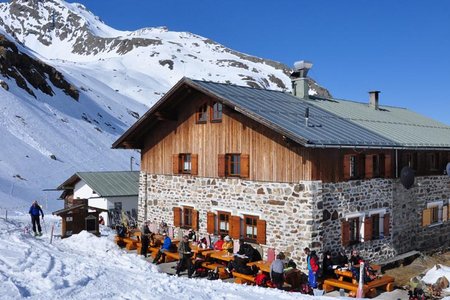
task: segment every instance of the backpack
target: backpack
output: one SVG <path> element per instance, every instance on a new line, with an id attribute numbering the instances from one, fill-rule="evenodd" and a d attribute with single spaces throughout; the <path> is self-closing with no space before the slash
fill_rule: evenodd
<path id="1" fill-rule="evenodd" d="M 264 273 L 260 273 L 256 275 L 255 279 L 255 283 L 257 286 L 266 287 L 269 280 L 269 277 Z"/>

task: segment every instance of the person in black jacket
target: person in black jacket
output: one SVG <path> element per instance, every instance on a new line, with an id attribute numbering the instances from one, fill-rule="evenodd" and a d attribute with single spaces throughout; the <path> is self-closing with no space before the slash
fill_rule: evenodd
<path id="1" fill-rule="evenodd" d="M 185 235 L 182 240 L 179 244 L 178 249 L 178 251 L 180 258 L 179 262 L 177 266 L 176 275 L 179 276 L 181 271 L 186 268 L 187 268 L 188 272 L 188 278 L 191 278 L 192 276 L 193 271 L 193 267 L 191 259 L 192 254 L 191 249 L 189 245 L 189 239 L 187 235 Z"/>
<path id="2" fill-rule="evenodd" d="M 141 244 L 142 242 L 141 253 L 139 253 L 145 257 L 147 257 L 147 253 L 150 240 L 150 235 L 151 233 L 148 226 L 148 221 L 145 221 L 141 229 Z"/>
<path id="3" fill-rule="evenodd" d="M 238 254 L 243 255 L 244 255 L 248 258 L 250 262 L 253 262 L 262 260 L 261 255 L 258 251 L 249 244 L 245 243 L 244 239 L 240 239 L 239 241 L 240 247 L 238 253 Z"/>
<path id="4" fill-rule="evenodd" d="M 41 236 L 42 234 L 42 230 L 41 228 L 39 215 L 41 214 L 42 218 L 44 218 L 44 215 L 42 210 L 37 201 L 34 201 L 32 205 L 29 210 L 29 213 L 31 217 L 32 227 L 33 231 L 35 236 Z M 37 225 L 38 232 L 36 232 L 36 227 Z"/>

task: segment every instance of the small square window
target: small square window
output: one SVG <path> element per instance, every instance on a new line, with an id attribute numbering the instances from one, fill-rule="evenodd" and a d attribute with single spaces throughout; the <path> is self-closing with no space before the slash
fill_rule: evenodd
<path id="1" fill-rule="evenodd" d="M 226 154 L 225 158 L 226 162 L 226 176 L 240 176 L 241 174 L 241 158 L 240 154 Z"/>
<path id="2" fill-rule="evenodd" d="M 192 169 L 191 158 L 191 154 L 189 153 L 183 153 L 179 155 L 179 167 L 180 173 L 185 174 L 191 174 Z"/>
<path id="3" fill-rule="evenodd" d="M 183 219 L 182 223 L 183 227 L 187 228 L 191 228 L 193 223 L 193 208 L 191 207 L 183 207 Z"/>
<path id="4" fill-rule="evenodd" d="M 349 237 L 349 241 L 350 245 L 360 243 L 360 221 L 359 217 L 355 217 L 357 218 L 352 218 L 348 220 L 349 224 L 350 233 Z"/>
<path id="5" fill-rule="evenodd" d="M 244 238 L 251 241 L 256 241 L 257 237 L 257 223 L 259 218 L 257 216 L 253 216 L 245 215 L 244 218 Z"/>
<path id="6" fill-rule="evenodd" d="M 202 105 L 198 108 L 196 115 L 196 122 L 199 123 L 206 123 L 208 119 L 208 106 L 206 103 Z"/>
<path id="7" fill-rule="evenodd" d="M 222 103 L 218 102 L 214 102 L 211 109 L 211 122 L 221 122 L 222 120 Z"/>
<path id="8" fill-rule="evenodd" d="M 218 212 L 218 218 L 219 234 L 224 235 L 228 235 L 229 233 L 229 228 L 230 224 L 229 222 L 231 214 L 227 212 Z"/>

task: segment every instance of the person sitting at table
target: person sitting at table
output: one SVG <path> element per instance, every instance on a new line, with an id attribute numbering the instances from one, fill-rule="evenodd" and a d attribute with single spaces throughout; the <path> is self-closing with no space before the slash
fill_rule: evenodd
<path id="1" fill-rule="evenodd" d="M 204 237 L 198 241 L 198 247 L 201 249 L 206 249 L 207 247 L 207 242 L 206 237 Z"/>
<path id="2" fill-rule="evenodd" d="M 283 285 L 284 281 L 284 268 L 285 264 L 284 262 L 285 256 L 283 252 L 279 252 L 281 253 L 277 254 L 276 258 L 272 263 L 270 267 L 270 277 L 272 282 L 275 286 L 276 288 L 281 289 Z"/>
<path id="3" fill-rule="evenodd" d="M 333 267 L 333 260 L 330 251 L 326 251 L 324 254 L 322 265 L 322 278 L 326 279 L 327 278 L 334 278 L 335 276 L 334 270 Z"/>
<path id="4" fill-rule="evenodd" d="M 188 232 L 187 236 L 188 236 L 189 241 L 196 241 L 197 239 L 195 231 L 193 229 L 189 229 Z"/>
<path id="5" fill-rule="evenodd" d="M 214 243 L 214 250 L 223 250 L 223 248 L 224 240 L 222 235 L 219 235 L 219 239 Z"/>
<path id="6" fill-rule="evenodd" d="M 250 262 L 248 258 L 244 256 L 236 255 L 233 260 L 229 262 L 227 268 L 225 269 L 227 273 L 231 276 L 233 270 L 238 273 L 244 274 L 247 275 L 256 275 L 258 272 L 258 268 L 254 265 L 251 267 L 247 265 Z"/>
<path id="7" fill-rule="evenodd" d="M 245 240 L 241 238 L 239 241 L 240 247 L 238 253 L 238 254 L 243 255 L 244 255 L 248 258 L 250 262 L 253 262 L 262 260 L 261 254 L 260 254 L 258 250 L 257 250 L 249 244 L 245 242 Z"/>
<path id="8" fill-rule="evenodd" d="M 164 261 L 165 257 L 165 252 L 169 252 L 171 247 L 172 242 L 169 236 L 164 232 L 162 235 L 163 235 L 164 239 L 163 243 L 156 256 L 152 263 L 156 264 L 159 263 L 161 256 Z"/>
<path id="9" fill-rule="evenodd" d="M 359 254 L 358 250 L 354 249 L 353 249 L 351 253 L 350 259 L 349 260 L 350 266 L 359 265 L 360 261 L 364 261 L 363 260 Z"/>
<path id="10" fill-rule="evenodd" d="M 230 237 L 230 235 L 229 237 L 228 235 L 224 237 L 224 243 L 222 245 L 222 250 L 225 250 L 231 253 L 233 252 L 233 246 L 234 248 L 233 242 Z"/>
<path id="11" fill-rule="evenodd" d="M 339 267 L 343 267 L 348 266 L 348 258 L 345 254 L 344 250 L 340 250 L 337 255 L 334 259 L 334 264 L 338 266 Z"/>

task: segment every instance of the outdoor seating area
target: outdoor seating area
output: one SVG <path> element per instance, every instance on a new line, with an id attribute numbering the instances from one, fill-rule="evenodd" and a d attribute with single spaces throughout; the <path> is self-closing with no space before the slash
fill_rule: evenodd
<path id="1" fill-rule="evenodd" d="M 295 264 L 284 264 L 283 279 L 281 285 L 275 286 L 271 281 L 271 266 L 275 259 L 284 259 L 284 256 L 276 255 L 275 249 L 269 248 L 266 253 L 257 253 L 256 260 L 240 252 L 246 244 L 248 249 L 258 252 L 255 247 L 239 240 L 239 245 L 231 243 L 230 248 L 222 249 L 214 249 L 215 244 L 210 242 L 211 235 L 200 240 L 188 240 L 187 232 L 179 232 L 183 239 L 175 238 L 173 230 L 169 237 L 165 234 L 153 234 L 145 255 L 153 259 L 153 263 L 161 264 L 161 268 L 167 273 L 172 274 L 175 268 L 177 276 L 186 270 L 181 254 L 187 254 L 180 251 L 179 243 L 187 243 L 183 246 L 189 248 L 188 254 L 190 262 L 188 277 L 205 277 L 211 280 L 220 279 L 238 284 L 257 285 L 267 287 L 276 287 L 290 291 L 312 294 L 314 290 L 310 287 L 307 274 L 297 269 Z M 355 296 L 358 290 L 358 280 L 355 276 L 355 270 L 359 270 L 359 265 L 351 264 L 349 268 L 347 264 L 343 266 L 333 266 L 332 275 L 318 277 L 316 289 L 321 290 L 327 293 L 343 289 L 350 297 Z M 395 279 L 391 276 L 381 275 L 381 265 L 370 265 L 371 271 L 376 273 L 370 282 L 364 282 L 362 292 L 363 296 L 370 298 L 377 295 L 377 287 L 386 291 L 393 291 Z M 139 229 L 128 230 L 124 236 L 115 236 L 115 243 L 129 251 L 136 250 L 138 254 L 142 254 L 142 233 Z M 167 237 L 171 243 L 170 251 L 164 251 L 160 260 L 157 252 L 160 252 Z M 230 239 L 226 237 L 227 242 Z M 351 256 L 350 260 L 355 257 Z"/>

